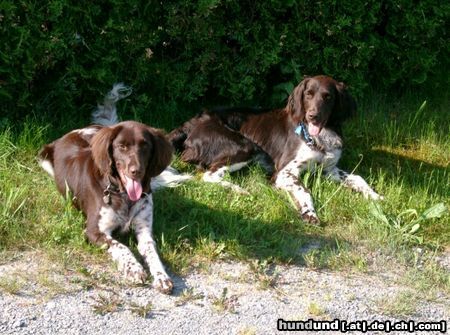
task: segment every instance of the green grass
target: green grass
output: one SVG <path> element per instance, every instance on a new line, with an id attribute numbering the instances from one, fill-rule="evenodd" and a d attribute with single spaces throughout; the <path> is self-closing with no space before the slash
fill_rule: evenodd
<path id="1" fill-rule="evenodd" d="M 393 101 L 384 97 L 373 95 L 360 102 L 360 116 L 347 124 L 344 131 L 346 146 L 340 166 L 348 171 L 357 170 L 385 199 L 376 205 L 359 195 L 316 175 L 306 175 L 301 177 L 312 191 L 318 213 L 323 222 L 321 227 L 307 226 L 300 220 L 287 194 L 273 189 L 257 166 L 227 177 L 249 191 L 250 195 L 240 195 L 216 185 L 202 183 L 198 179 L 176 188 L 159 191 L 155 194 L 155 217 L 154 234 L 165 263 L 176 273 L 183 274 L 193 267 L 208 269 L 210 262 L 225 259 L 260 262 L 254 264 L 294 263 L 313 268 L 322 268 L 343 272 L 373 272 L 386 269 L 402 270 L 402 282 L 417 288 L 424 293 L 434 289 L 443 289 L 450 293 L 449 275 L 433 262 L 433 256 L 450 246 L 449 211 L 449 176 L 450 146 L 448 108 L 448 100 L 444 97 L 423 104 L 424 98 L 415 96 Z M 55 129 L 51 122 L 42 117 L 0 132 L 0 252 L 38 249 L 46 252 L 68 266 L 73 266 L 74 259 L 67 254 L 86 255 L 85 262 L 103 252 L 84 241 L 84 217 L 58 194 L 53 182 L 37 164 L 36 155 L 41 146 L 68 131 L 65 127 Z M 427 256 L 419 263 L 415 251 L 418 247 L 425 249 Z M 177 160 L 174 165 L 183 170 L 194 170 Z M 320 246 L 303 253 L 299 252 L 312 243 Z M 136 241 L 131 236 L 128 241 L 133 247 Z M 432 208 L 441 208 L 429 215 Z M 77 126 L 69 122 L 66 128 Z"/>
<path id="2" fill-rule="evenodd" d="M 212 306 L 214 310 L 221 313 L 226 312 L 235 313 L 235 308 L 239 305 L 238 301 L 238 297 L 235 295 L 228 296 L 228 289 L 225 287 L 222 292 L 220 296 L 211 295 L 210 299 L 211 303 Z"/>
<path id="3" fill-rule="evenodd" d="M 402 317 L 404 318 L 413 315 L 416 311 L 417 305 L 421 298 L 412 292 L 408 291 L 404 291 L 390 297 L 386 297 L 376 301 L 375 306 L 378 312 L 382 314 L 387 315 L 393 317 Z"/>
<path id="4" fill-rule="evenodd" d="M 307 307 L 307 313 L 311 316 L 317 318 L 324 318 L 322 317 L 326 316 L 326 310 L 321 306 L 315 302 L 313 301 L 312 303 L 311 301 Z"/>

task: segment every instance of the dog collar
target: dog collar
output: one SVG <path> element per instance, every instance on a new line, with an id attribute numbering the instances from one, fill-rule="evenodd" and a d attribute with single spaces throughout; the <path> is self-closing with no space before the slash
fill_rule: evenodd
<path id="1" fill-rule="evenodd" d="M 107 205 L 111 205 L 111 194 L 124 194 L 127 192 L 120 192 L 120 191 L 119 187 L 112 182 L 110 178 L 107 186 L 103 191 L 103 202 Z M 151 191 L 148 193 L 143 192 L 141 196 L 141 199 L 147 198 L 151 193 Z"/>
<path id="2" fill-rule="evenodd" d="M 120 194 L 120 190 L 118 186 L 112 181 L 110 176 L 108 176 L 108 184 L 104 190 L 103 191 L 103 200 L 106 205 L 111 205 L 111 194 Z"/>
<path id="3" fill-rule="evenodd" d="M 307 128 L 303 122 L 300 122 L 298 126 L 295 129 L 295 133 L 299 136 L 303 136 L 308 146 L 312 146 L 315 144 L 314 140 L 309 133 L 307 129 Z"/>

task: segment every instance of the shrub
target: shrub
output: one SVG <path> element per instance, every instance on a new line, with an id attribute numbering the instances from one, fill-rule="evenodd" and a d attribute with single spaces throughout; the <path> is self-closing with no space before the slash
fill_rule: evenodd
<path id="1" fill-rule="evenodd" d="M 357 95 L 374 86 L 384 90 L 395 88 L 409 88 L 425 83 L 429 75 L 448 79 L 448 45 L 445 24 L 448 20 L 450 5 L 436 0 L 426 0 L 416 4 L 406 0 L 364 1 L 305 1 L 283 0 L 261 1 L 213 0 L 176 0 L 168 2 L 134 0 L 84 1 L 56 0 L 39 1 L 19 0 L 5 0 L 0 3 L 0 83 L 1 115 L 0 126 L 31 114 L 53 116 L 55 120 L 64 119 L 64 127 L 85 123 L 96 101 L 118 80 L 133 85 L 135 91 L 129 108 L 124 108 L 122 116 L 137 118 L 161 127 L 170 128 L 197 110 L 199 106 L 241 104 L 264 105 L 281 105 L 286 96 L 305 74 L 326 73 L 349 84 Z"/>

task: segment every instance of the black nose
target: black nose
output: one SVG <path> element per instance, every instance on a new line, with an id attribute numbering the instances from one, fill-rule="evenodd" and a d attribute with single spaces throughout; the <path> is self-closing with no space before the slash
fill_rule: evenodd
<path id="1" fill-rule="evenodd" d="M 132 176 L 136 176 L 138 173 L 138 168 L 136 166 L 132 166 L 129 168 L 129 172 Z"/>
<path id="2" fill-rule="evenodd" d="M 306 116 L 307 120 L 310 121 L 316 121 L 318 118 L 318 113 L 308 113 Z"/>

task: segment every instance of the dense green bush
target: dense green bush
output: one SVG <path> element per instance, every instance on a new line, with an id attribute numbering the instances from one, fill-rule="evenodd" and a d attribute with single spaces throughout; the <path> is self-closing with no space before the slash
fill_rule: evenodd
<path id="1" fill-rule="evenodd" d="M 137 0 L 83 1 L 57 0 L 50 1 L 4 0 L 0 3 L 0 94 L 1 124 L 30 115 L 54 115 L 56 120 L 69 113 L 73 122 L 85 121 L 97 101 L 117 80 L 133 85 L 135 92 L 123 114 L 168 128 L 181 121 L 200 106 L 242 104 L 280 105 L 294 85 L 306 74 L 326 73 L 346 82 L 359 94 L 372 87 L 385 90 L 410 88 L 425 83 L 429 76 L 441 75 L 443 87 L 448 83 L 448 62 L 449 46 L 445 25 L 449 20 L 450 7 L 445 1 L 374 0 L 304 1 L 282 0 L 263 1 L 207 0 L 141 1 Z"/>

